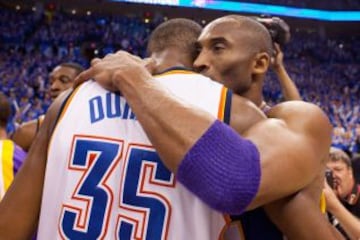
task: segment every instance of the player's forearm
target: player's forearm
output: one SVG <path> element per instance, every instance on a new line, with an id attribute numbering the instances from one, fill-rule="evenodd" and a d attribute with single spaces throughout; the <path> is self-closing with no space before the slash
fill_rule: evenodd
<path id="1" fill-rule="evenodd" d="M 34 144 L 35 145 L 30 151 L 22 166 L 16 176 L 4 198 L 0 204 L 0 239 L 30 239 L 35 233 L 39 214 L 43 185 L 43 181 L 45 172 L 46 152 L 48 139 L 41 138 L 45 134 L 41 134 L 41 136 L 35 139 Z"/>
<path id="2" fill-rule="evenodd" d="M 332 209 L 331 213 L 336 217 L 342 227 L 345 231 L 351 238 L 352 239 L 360 239 L 360 220 L 350 212 L 339 202 L 338 206 Z"/>
<path id="3" fill-rule="evenodd" d="M 209 127 L 216 118 L 201 110 L 190 107 L 186 104 L 175 98 L 165 89 L 159 84 L 153 80 L 149 80 L 149 75 L 144 75 L 139 75 L 136 79 L 132 77 L 118 82 L 118 87 L 128 102 L 149 138 L 159 154 L 164 163 L 171 171 L 176 172 L 181 161 L 185 154 L 198 139 Z"/>
<path id="4" fill-rule="evenodd" d="M 11 187 L 8 192 L 9 196 L 5 196 L 5 197 L 2 201 L 0 208 L 0 240 L 17 239 L 30 239 L 35 233 L 37 224 L 38 214 L 38 209 L 32 206 L 36 206 L 37 208 L 40 204 L 40 200 L 38 197 L 35 202 L 33 195 L 37 195 L 38 191 L 33 189 L 32 187 L 37 184 L 36 180 L 38 177 L 34 175 L 35 180 L 28 181 L 27 180 L 28 184 L 17 186 Z M 18 192 L 23 191 L 16 196 L 16 201 L 10 199 L 13 194 L 13 188 Z M 21 179 L 22 175 L 17 178 Z M 22 174 L 19 171 L 18 175 Z M 32 198 L 31 201 L 27 199 Z"/>
<path id="5" fill-rule="evenodd" d="M 258 190 L 261 174 L 259 154 L 255 145 L 242 137 L 227 125 L 218 121 L 215 117 L 204 111 L 184 103 L 175 98 L 158 83 L 154 81 L 142 62 L 127 53 L 119 52 L 119 53 L 107 56 L 102 60 L 93 61 L 91 68 L 81 73 L 77 79 L 78 84 L 90 78 L 95 79 L 110 90 L 119 90 L 126 99 L 164 163 L 169 169 L 177 174 L 177 179 L 181 182 L 197 196 L 213 208 L 223 212 L 236 214 L 241 213 L 254 198 Z M 230 207 L 227 203 L 231 203 Z"/>
<path id="6" fill-rule="evenodd" d="M 289 240 L 321 240 L 325 239 L 330 240 L 339 240 L 344 239 L 340 233 L 329 223 L 324 214 L 322 214 L 319 208 L 318 201 L 314 201 L 308 194 L 311 192 L 303 192 L 296 193 L 296 195 L 273 202 L 265 206 L 264 208 L 267 214 L 287 238 Z M 310 218 L 314 221 L 309 221 Z"/>
<path id="7" fill-rule="evenodd" d="M 155 82 L 134 78 L 127 80 L 123 79 L 118 86 L 131 107 L 160 156 L 162 160 L 169 169 L 177 173 L 177 179 L 187 188 L 211 207 L 219 211 L 231 214 L 241 214 L 255 196 L 258 189 L 261 175 L 259 155 L 256 147 L 252 142 L 242 138 L 238 133 L 222 122 L 216 121 L 214 117 L 203 111 L 187 105 L 174 98 Z"/>
<path id="8" fill-rule="evenodd" d="M 286 101 L 295 100 L 302 100 L 302 99 L 298 90 L 296 86 L 288 74 L 284 66 L 282 65 L 280 65 L 274 69 L 275 73 L 276 73 L 281 86 L 282 94 L 283 94 Z"/>

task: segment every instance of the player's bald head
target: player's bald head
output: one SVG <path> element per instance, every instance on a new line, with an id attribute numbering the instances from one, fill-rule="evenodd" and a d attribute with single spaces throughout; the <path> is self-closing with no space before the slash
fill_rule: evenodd
<path id="1" fill-rule="evenodd" d="M 241 44 L 246 44 L 248 49 L 255 52 L 267 52 L 271 57 L 273 49 L 272 44 L 272 40 L 270 34 L 264 25 L 254 19 L 250 17 L 238 15 L 228 15 L 217 19 L 208 24 L 204 30 L 205 31 L 209 28 L 213 28 L 215 27 L 222 28 L 226 26 L 228 27 L 227 31 L 230 31 L 230 34 L 234 34 L 237 38 L 241 38 Z"/>

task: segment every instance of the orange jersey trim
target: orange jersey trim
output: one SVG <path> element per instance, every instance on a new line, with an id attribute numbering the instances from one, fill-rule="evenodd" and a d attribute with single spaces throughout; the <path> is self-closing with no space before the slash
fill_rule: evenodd
<path id="1" fill-rule="evenodd" d="M 174 74 L 199 74 L 197 73 L 196 73 L 190 70 L 183 70 L 175 69 L 177 70 L 172 70 L 162 73 L 153 75 L 155 76 L 153 77 L 157 77 L 164 76 Z"/>

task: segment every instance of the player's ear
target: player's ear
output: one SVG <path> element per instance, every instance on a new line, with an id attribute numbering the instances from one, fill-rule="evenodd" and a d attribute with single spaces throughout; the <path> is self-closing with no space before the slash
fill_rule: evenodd
<path id="1" fill-rule="evenodd" d="M 266 53 L 264 52 L 260 52 L 255 55 L 253 65 L 253 73 L 256 74 L 262 74 L 266 73 L 269 67 L 271 60 L 270 56 Z"/>

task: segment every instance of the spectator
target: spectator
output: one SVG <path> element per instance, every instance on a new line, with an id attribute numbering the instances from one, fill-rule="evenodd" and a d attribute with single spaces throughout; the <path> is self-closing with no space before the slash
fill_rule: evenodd
<path id="1" fill-rule="evenodd" d="M 351 161 L 348 155 L 340 149 L 332 148 L 330 152 L 329 161 L 327 166 L 332 172 L 333 183 L 329 183 L 334 187 L 331 189 L 328 184 L 325 184 L 325 193 L 327 208 L 328 212 L 332 215 L 330 219 L 333 224 L 349 239 L 360 239 L 360 184 L 355 179 Z"/>
<path id="2" fill-rule="evenodd" d="M 0 170 L 1 168 L 0 175 L 0 201 L 9 187 L 15 175 L 18 171 L 26 156 L 26 153 L 18 146 L 12 141 L 8 138 L 6 130 L 6 126 L 11 114 L 11 107 L 9 101 L 5 95 L 0 91 Z"/>

